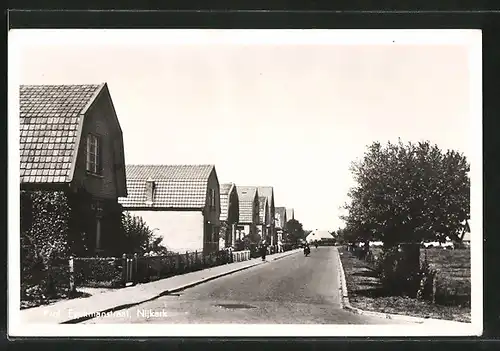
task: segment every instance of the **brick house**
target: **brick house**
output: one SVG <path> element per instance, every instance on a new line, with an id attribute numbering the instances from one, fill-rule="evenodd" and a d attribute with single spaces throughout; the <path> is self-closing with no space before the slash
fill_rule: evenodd
<path id="1" fill-rule="evenodd" d="M 126 165 L 128 196 L 119 199 L 123 209 L 134 215 L 142 217 L 148 226 L 164 239 L 162 243 L 171 251 L 178 252 L 194 251 L 213 252 L 219 250 L 220 202 L 220 191 L 218 178 L 214 165 Z"/>
<path id="2" fill-rule="evenodd" d="M 269 245 L 269 235 L 268 231 L 269 231 L 268 225 L 269 221 L 269 207 L 268 198 L 265 196 L 259 196 L 259 221 L 257 227 L 257 233 L 259 234 L 260 238 L 265 240 Z"/>
<path id="3" fill-rule="evenodd" d="M 272 246 L 277 244 L 277 237 L 275 227 L 275 209 L 274 192 L 273 187 L 269 186 L 257 186 L 259 196 L 263 196 L 267 198 L 268 207 L 266 215 L 266 230 L 265 235 L 267 243 Z"/>
<path id="4" fill-rule="evenodd" d="M 234 245 L 236 234 L 236 228 L 239 218 L 239 201 L 235 183 L 220 184 L 220 203 L 221 209 L 220 216 L 222 241 L 225 247 L 229 247 Z"/>
<path id="5" fill-rule="evenodd" d="M 286 214 L 286 208 L 284 207 L 276 207 L 275 210 L 275 224 L 277 235 L 277 239 L 278 243 L 283 242 L 287 219 Z"/>
<path id="6" fill-rule="evenodd" d="M 259 221 L 259 207 L 258 192 L 256 187 L 246 186 L 238 186 L 236 187 L 239 200 L 239 220 L 236 229 L 236 240 L 240 240 L 247 235 L 252 236 L 257 236 L 257 225 Z"/>
<path id="7" fill-rule="evenodd" d="M 31 230 L 35 216 L 33 202 L 37 192 L 61 193 L 65 195 L 70 206 L 68 232 L 76 241 L 86 239 L 86 253 L 114 252 L 120 233 L 120 218 L 122 210 L 117 197 L 127 196 L 123 140 L 122 131 L 113 104 L 107 84 L 97 85 L 20 85 L 20 156 L 21 220 L 22 230 L 27 232 Z"/>

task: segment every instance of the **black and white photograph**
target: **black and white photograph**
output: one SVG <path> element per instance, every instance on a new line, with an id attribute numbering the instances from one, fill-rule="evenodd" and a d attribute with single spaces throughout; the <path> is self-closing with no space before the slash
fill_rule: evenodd
<path id="1" fill-rule="evenodd" d="M 268 30 L 148 29 L 136 30 L 18 29 L 9 31 L 8 114 L 9 137 L 8 326 L 10 336 L 170 337 L 175 336 L 456 336 L 481 335 L 483 326 L 482 127 L 481 30 Z"/>

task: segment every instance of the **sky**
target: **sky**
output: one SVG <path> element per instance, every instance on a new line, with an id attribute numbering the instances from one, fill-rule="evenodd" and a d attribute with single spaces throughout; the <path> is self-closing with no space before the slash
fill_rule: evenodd
<path id="1" fill-rule="evenodd" d="M 8 71 L 21 84 L 93 84 L 106 82 L 124 135 L 125 158 L 126 164 L 215 164 L 220 183 L 233 182 L 237 185 L 274 186 L 275 205 L 294 208 L 296 218 L 308 229 L 334 230 L 343 226 L 340 207 L 348 200 L 347 191 L 354 185 L 349 168 L 351 162 L 362 157 L 367 146 L 373 142 L 429 140 L 444 149 L 452 148 L 464 153 L 469 159 L 474 153 L 470 130 L 472 114 L 470 45 L 456 40 L 437 44 L 428 36 L 430 42 L 381 41 L 309 40 L 305 34 L 284 36 L 285 40 L 267 40 L 274 33 L 240 36 L 211 36 L 202 31 L 183 40 L 178 31 L 149 34 L 145 31 L 126 34 L 109 31 L 100 34 L 89 30 L 76 35 L 62 31 L 40 34 L 17 31 L 10 43 L 17 43 L 16 68 Z"/>

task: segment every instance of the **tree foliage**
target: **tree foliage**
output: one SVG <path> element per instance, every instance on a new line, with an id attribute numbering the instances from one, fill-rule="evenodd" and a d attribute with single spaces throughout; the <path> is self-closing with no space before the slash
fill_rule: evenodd
<path id="1" fill-rule="evenodd" d="M 285 226 L 286 230 L 287 241 L 289 242 L 296 243 L 301 239 L 305 239 L 305 231 L 304 231 L 302 223 L 295 219 L 292 219 L 287 222 Z"/>
<path id="2" fill-rule="evenodd" d="M 20 235 L 21 255 L 21 295 L 23 299 L 44 299 L 57 294 L 59 289 L 53 276 L 53 266 L 59 258 L 67 258 L 77 247 L 81 248 L 85 246 L 85 238 L 78 238 L 78 233 L 70 231 L 71 223 L 71 200 L 64 191 L 28 191 L 22 190 L 20 194 L 21 206 L 21 231 Z"/>
<path id="3" fill-rule="evenodd" d="M 156 234 L 154 229 L 150 229 L 142 217 L 133 215 L 127 211 L 122 214 L 122 228 L 123 226 L 125 244 L 124 247 L 127 253 L 136 253 L 140 255 L 147 254 L 167 254 L 168 252 L 167 248 L 161 244 L 162 238 Z"/>
<path id="4" fill-rule="evenodd" d="M 462 222 L 470 218 L 470 180 L 468 174 L 470 167 L 464 155 L 452 150 L 444 152 L 436 145 L 432 145 L 428 142 L 411 143 L 403 144 L 400 139 L 398 143 L 388 143 L 385 147 L 376 141 L 370 146 L 361 161 L 353 162 L 351 169 L 357 185 L 350 190 L 349 195 L 351 202 L 345 206 L 349 214 L 343 218 L 346 223 L 346 231 L 359 239 L 368 240 L 373 239 L 383 241 L 385 245 L 390 247 L 402 242 L 415 243 L 430 239 L 444 241 L 447 237 L 458 238 L 463 228 Z"/>

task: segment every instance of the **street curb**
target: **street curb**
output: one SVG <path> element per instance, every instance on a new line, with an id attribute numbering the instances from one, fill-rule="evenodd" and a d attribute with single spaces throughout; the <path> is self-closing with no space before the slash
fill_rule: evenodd
<path id="1" fill-rule="evenodd" d="M 350 303 L 348 295 L 347 284 L 346 285 L 345 273 L 340 257 L 340 252 L 336 246 L 337 253 L 339 272 L 340 285 L 341 295 L 341 304 L 342 308 L 356 314 L 361 315 L 372 316 L 386 319 L 395 320 L 405 321 L 420 324 L 432 322 L 439 323 L 447 323 L 455 325 L 460 325 L 469 324 L 471 323 L 467 323 L 447 320 L 409 316 L 397 314 L 392 314 L 380 312 L 368 311 L 353 307 Z"/>
<path id="2" fill-rule="evenodd" d="M 172 294 L 210 281 L 254 267 L 265 263 L 267 261 L 258 261 L 253 264 L 210 276 L 172 289 L 164 291 L 148 299 L 121 305 L 117 306 L 104 310 L 99 311 L 77 318 L 58 323 L 61 324 L 75 324 L 83 322 L 95 318 L 95 314 L 103 314 L 110 313 L 129 308 L 158 299 L 158 298 Z M 273 258 L 271 262 L 291 255 L 298 252 L 297 250 L 286 255 L 274 258 Z"/>
<path id="3" fill-rule="evenodd" d="M 289 253 L 285 255 L 283 255 L 279 257 L 273 258 L 272 262 L 273 261 L 275 261 L 289 256 L 296 253 L 300 252 L 300 249 L 295 249 L 297 250 L 293 250 Z"/>

